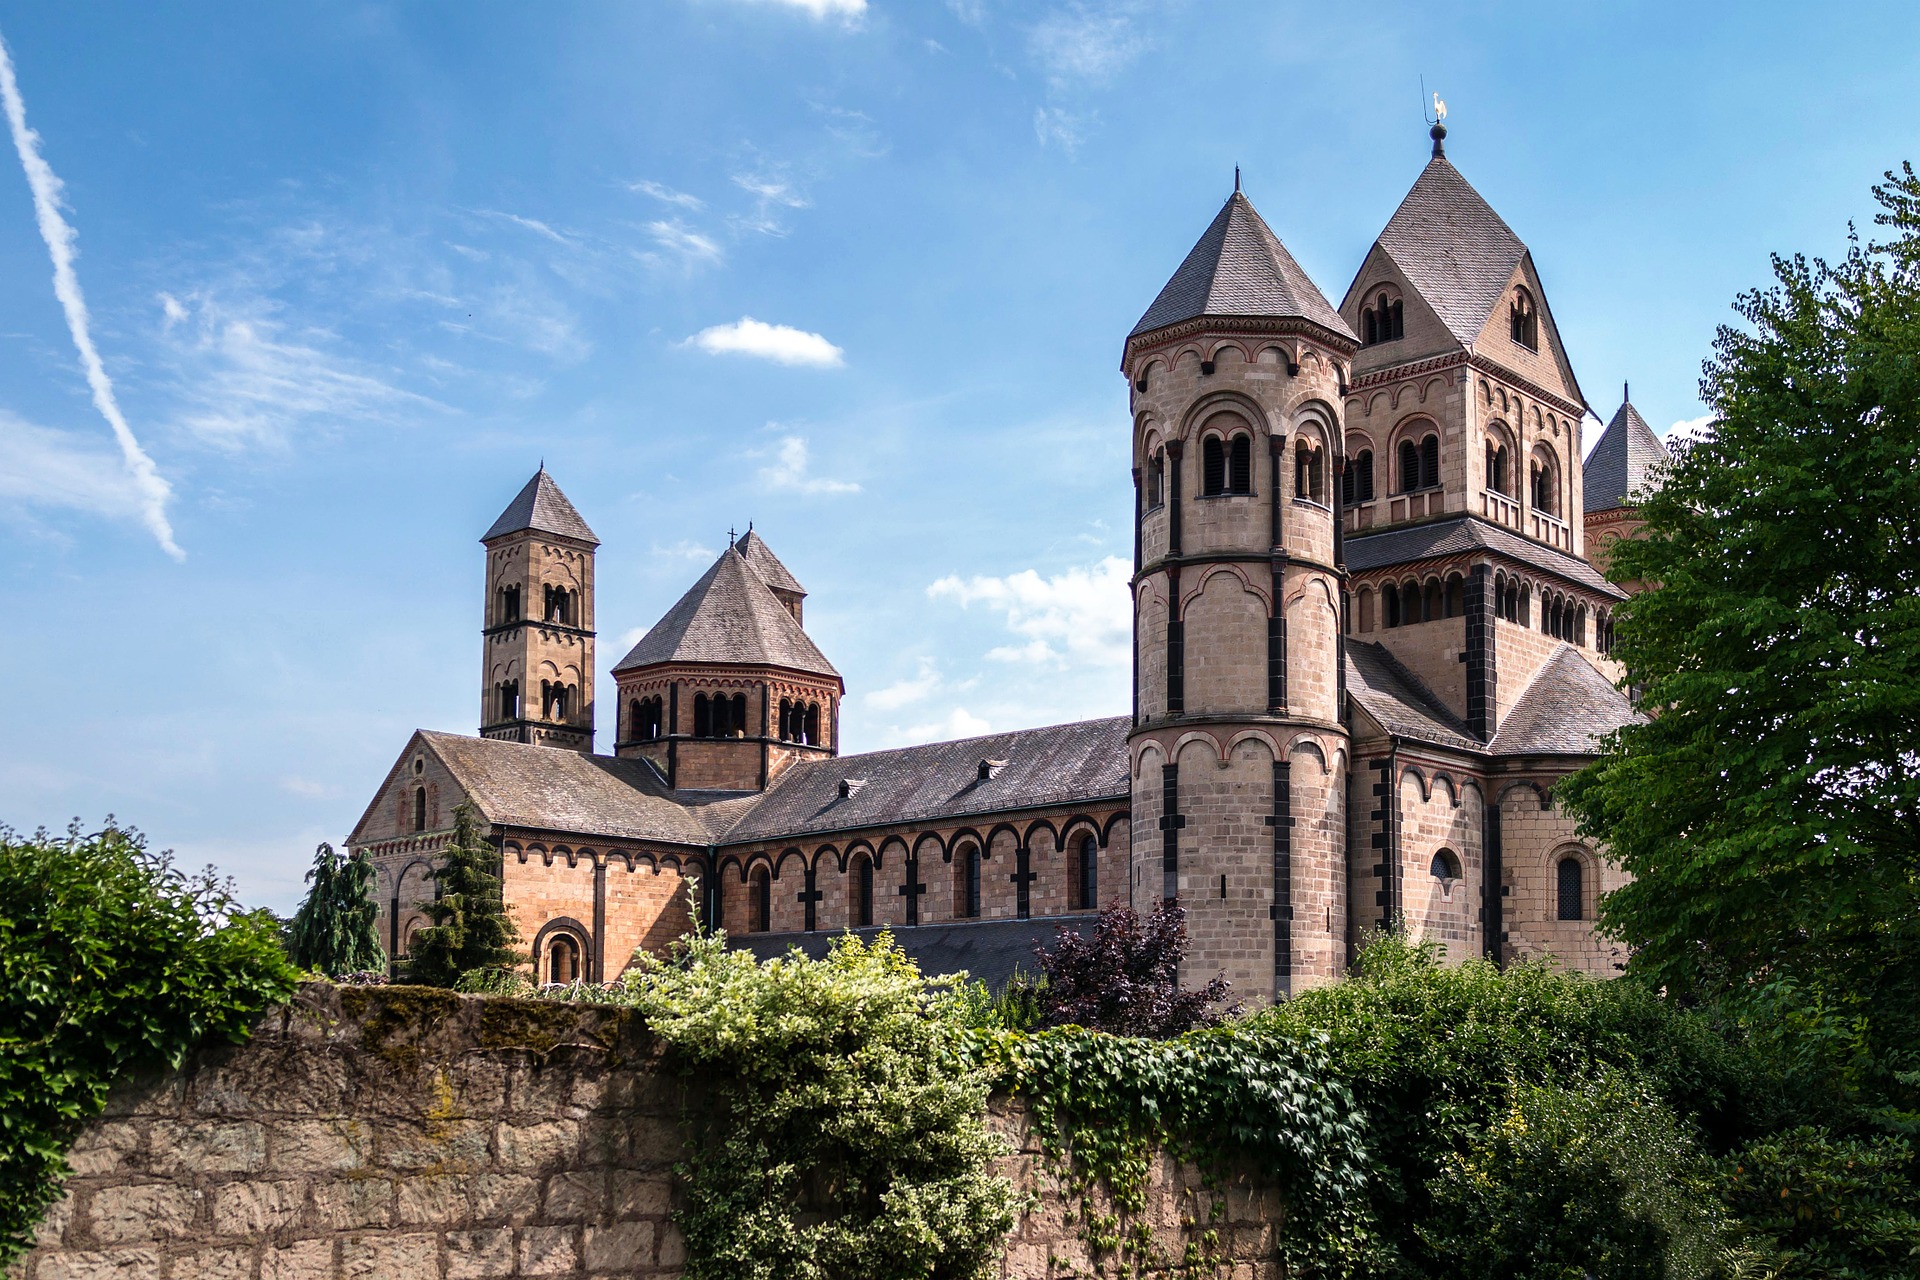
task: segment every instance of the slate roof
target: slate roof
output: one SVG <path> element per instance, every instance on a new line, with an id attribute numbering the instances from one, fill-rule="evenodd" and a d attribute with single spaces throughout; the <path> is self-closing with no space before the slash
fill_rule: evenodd
<path id="1" fill-rule="evenodd" d="M 1378 237 L 1377 242 L 1463 346 L 1472 346 L 1527 253 L 1526 246 L 1443 154 L 1433 157 Z"/>
<path id="2" fill-rule="evenodd" d="M 1235 191 L 1135 326 L 1129 337 L 1203 316 L 1302 318 L 1353 341 L 1358 339 L 1241 192 Z"/>
<path id="3" fill-rule="evenodd" d="M 839 679 L 838 673 L 739 550 L 730 547 L 615 667 L 615 671 L 668 662 L 686 662 L 776 666 Z"/>
<path id="4" fill-rule="evenodd" d="M 1626 696 L 1574 648 L 1564 644 L 1543 664 L 1499 726 L 1487 749 L 1494 755 L 1590 754 L 1596 751 L 1598 738 L 1625 724 L 1643 722 L 1645 718 L 1633 709 Z"/>
<path id="5" fill-rule="evenodd" d="M 1630 402 L 1624 401 L 1588 456 L 1583 467 L 1583 502 L 1585 511 L 1596 512 L 1627 506 L 1629 497 L 1644 490 L 1656 468 L 1671 458 L 1669 451 Z"/>
<path id="6" fill-rule="evenodd" d="M 706 845 L 756 797 L 725 793 L 672 792 L 645 761 L 579 753 L 560 749 L 423 730 L 419 733 L 489 822 L 576 833 L 604 838 L 643 839 L 693 845 Z"/>
<path id="7" fill-rule="evenodd" d="M 750 528 L 747 534 L 737 542 L 736 547 L 768 586 L 778 591 L 784 590 L 804 596 L 807 592 L 784 564 L 774 554 L 763 539 Z"/>
<path id="8" fill-rule="evenodd" d="M 762 800 L 726 834 L 728 844 L 770 840 L 790 835 L 1127 797 L 1129 793 L 1127 738 L 1132 722 L 1123 716 L 794 764 L 772 784 Z M 983 759 L 1004 761 L 991 778 L 980 780 L 977 769 Z M 845 799 L 838 794 L 842 779 L 860 780 L 862 785 Z"/>
<path id="9" fill-rule="evenodd" d="M 894 939 L 926 975 L 949 975 L 964 972 L 1000 993 L 1017 969 L 1036 975 L 1040 968 L 1033 949 L 1035 945 L 1052 946 L 1061 927 L 1077 933 L 1092 926 L 1090 917 L 1079 916 L 1013 920 L 992 920 L 891 927 Z M 824 956 L 839 933 L 824 930 L 813 933 L 794 933 L 729 935 L 728 943 L 764 959 L 784 955 L 793 947 L 813 958 Z M 876 927 L 850 931 L 869 941 L 883 929 Z"/>
<path id="10" fill-rule="evenodd" d="M 1589 562 L 1527 539 L 1509 530 L 1471 516 L 1460 517 L 1371 534 L 1349 535 L 1344 542 L 1345 562 L 1351 571 L 1364 571 L 1458 553 L 1483 549 L 1515 560 L 1613 598 L 1625 599 L 1625 593 L 1605 579 Z"/>
<path id="11" fill-rule="evenodd" d="M 550 533 L 597 545 L 599 541 L 543 465 L 481 538 L 482 542 L 527 530 Z"/>
<path id="12" fill-rule="evenodd" d="M 1432 693 L 1381 644 L 1349 640 L 1346 645 L 1348 695 L 1389 733 L 1440 746 L 1478 752 L 1486 748 Z"/>

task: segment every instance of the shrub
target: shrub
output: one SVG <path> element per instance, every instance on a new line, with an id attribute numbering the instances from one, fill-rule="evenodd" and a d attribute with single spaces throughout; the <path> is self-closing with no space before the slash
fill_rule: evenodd
<path id="1" fill-rule="evenodd" d="M 1120 1035 L 1167 1037 L 1216 1022 L 1239 1009 L 1216 1010 L 1231 989 L 1224 976 L 1217 976 L 1199 990 L 1182 989 L 1177 972 L 1187 946 L 1183 908 L 1165 902 L 1144 920 L 1130 908 L 1119 904 L 1102 911 L 1090 936 L 1061 927 L 1051 948 L 1036 950 L 1045 980 L 1035 994 L 1039 1026 L 1048 1027 L 1075 1025 Z"/>
<path id="2" fill-rule="evenodd" d="M 1723 1191 L 1730 1209 L 1742 1220 L 1768 1274 L 1792 1280 L 1855 1280 L 1920 1272 L 1920 1182 L 1910 1141 L 1899 1137 L 1849 1138 L 1812 1126 L 1801 1126 L 1751 1143 L 1725 1164 Z"/>
<path id="3" fill-rule="evenodd" d="M 281 951 L 277 924 L 269 914 L 242 912 L 226 885 L 205 874 L 192 878 L 174 868 L 169 854 L 150 854 L 137 834 L 113 825 L 86 837 L 75 827 L 62 839 L 40 832 L 25 838 L 0 827 L 0 1267 L 23 1251 L 65 1171 L 65 1152 L 85 1121 L 100 1112 L 112 1085 L 136 1072 L 175 1067 L 205 1038 L 243 1040 L 260 1010 L 291 996 L 298 976 Z"/>
<path id="4" fill-rule="evenodd" d="M 846 934 L 817 962 L 797 953 L 760 963 L 716 933 L 682 939 L 667 960 L 637 954 L 625 993 L 665 1044 L 667 1065 L 704 1086 L 689 1157 L 681 1168 L 688 1200 L 679 1218 L 687 1239 L 689 1280 L 961 1280 L 993 1274 L 1014 1215 L 1014 1189 L 989 1167 L 1004 1145 L 985 1128 L 988 1076 L 964 1056 L 964 1009 L 953 980 L 924 978 L 886 932 L 867 944 Z"/>
<path id="5" fill-rule="evenodd" d="M 342 858 L 328 843 L 321 843 L 305 880 L 313 887 L 286 928 L 289 957 L 297 965 L 333 977 L 385 969 L 386 957 L 375 930 L 377 907 L 374 898 L 375 871 L 370 861 L 361 850 Z"/>

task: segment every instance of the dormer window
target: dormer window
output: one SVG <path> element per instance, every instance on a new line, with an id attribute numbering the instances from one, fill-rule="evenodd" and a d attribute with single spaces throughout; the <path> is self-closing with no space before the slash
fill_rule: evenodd
<path id="1" fill-rule="evenodd" d="M 1362 311 L 1362 331 L 1363 345 L 1370 346 L 1404 337 L 1403 302 L 1382 289 Z"/>
<path id="2" fill-rule="evenodd" d="M 986 781 L 996 776 L 1000 770 L 1008 763 L 1003 759 L 986 758 L 979 761 L 977 769 L 977 780 Z"/>
<path id="3" fill-rule="evenodd" d="M 866 779 L 842 778 L 838 786 L 838 794 L 841 799 L 847 799 L 858 793 L 866 784 Z"/>
<path id="4" fill-rule="evenodd" d="M 1513 342 L 1530 350 L 1538 351 L 1538 333 L 1537 314 L 1534 303 L 1529 293 L 1523 289 L 1516 289 L 1510 305 L 1510 335 Z"/>

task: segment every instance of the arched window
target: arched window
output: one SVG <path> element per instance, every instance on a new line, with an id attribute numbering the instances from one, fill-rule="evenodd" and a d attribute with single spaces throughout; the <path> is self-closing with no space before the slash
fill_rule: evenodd
<path id="1" fill-rule="evenodd" d="M 867 855 L 859 854 L 854 858 L 850 882 L 850 919 L 853 927 L 870 927 L 873 922 L 873 863 Z"/>
<path id="2" fill-rule="evenodd" d="M 1148 468 L 1147 493 L 1147 504 L 1149 508 L 1160 507 L 1164 502 L 1165 470 L 1165 449 L 1156 449 Z"/>
<path id="3" fill-rule="evenodd" d="M 1388 319 L 1386 340 L 1398 339 L 1404 336 L 1404 321 L 1403 304 L 1401 300 L 1395 299 L 1388 306 Z"/>
<path id="4" fill-rule="evenodd" d="M 1530 468 L 1530 498 L 1532 507 L 1537 511 L 1552 516 L 1559 517 L 1557 471 L 1550 453 L 1543 450 L 1536 452 Z"/>
<path id="5" fill-rule="evenodd" d="M 736 693 L 731 700 L 731 713 L 729 719 L 728 731 L 731 736 L 740 737 L 745 735 L 748 723 L 747 712 L 747 701 L 745 693 Z"/>
<path id="6" fill-rule="evenodd" d="M 823 740 L 821 734 L 821 709 L 818 703 L 809 703 L 806 709 L 802 741 L 809 744 L 820 745 Z"/>
<path id="7" fill-rule="evenodd" d="M 634 699 L 630 701 L 628 729 L 629 738 L 636 741 L 645 738 L 646 704 L 641 699 Z"/>
<path id="8" fill-rule="evenodd" d="M 1358 593 L 1356 601 L 1357 627 L 1358 631 L 1363 634 L 1371 633 L 1374 629 L 1375 621 L 1375 599 L 1372 591 L 1364 588 Z"/>
<path id="9" fill-rule="evenodd" d="M 1584 871 L 1581 860 L 1577 856 L 1569 854 L 1559 860 L 1556 871 L 1557 919 L 1564 921 L 1577 921 L 1585 918 L 1583 885 Z"/>
<path id="10" fill-rule="evenodd" d="M 415 788 L 413 800 L 413 828 L 417 833 L 427 830 L 427 794 L 424 787 Z"/>
<path id="11" fill-rule="evenodd" d="M 520 618 L 521 598 L 519 584 L 504 586 L 499 592 L 500 608 L 500 622 L 516 621 Z"/>
<path id="12" fill-rule="evenodd" d="M 1374 500 L 1373 455 L 1371 450 L 1362 450 L 1349 460 L 1342 477 L 1342 505 L 1349 507 Z"/>
<path id="13" fill-rule="evenodd" d="M 779 704 L 776 730 L 778 739 L 783 742 L 791 740 L 792 734 L 792 700 L 784 697 Z"/>
<path id="14" fill-rule="evenodd" d="M 1440 485 L 1440 467 L 1439 440 L 1437 435 L 1430 434 L 1423 439 L 1420 446 L 1420 488 L 1434 488 Z"/>
<path id="15" fill-rule="evenodd" d="M 1362 316 L 1362 341 L 1364 346 L 1370 346 L 1380 342 L 1380 316 L 1378 310 L 1374 307 L 1370 306 L 1363 309 Z"/>
<path id="16" fill-rule="evenodd" d="M 1430 873 L 1434 878 L 1444 881 L 1461 879 L 1461 867 L 1457 856 L 1451 850 L 1443 848 L 1435 852 L 1430 864 Z"/>
<path id="17" fill-rule="evenodd" d="M 1097 864 L 1098 846 L 1097 838 L 1090 834 L 1082 837 L 1078 845 L 1073 890 L 1073 906 L 1080 910 L 1095 910 L 1098 906 Z"/>
<path id="18" fill-rule="evenodd" d="M 1427 580 L 1424 588 L 1423 613 L 1423 620 L 1428 621 L 1437 620 L 1447 616 L 1445 611 L 1444 588 L 1438 578 Z"/>
<path id="19" fill-rule="evenodd" d="M 1401 440 L 1398 450 L 1398 458 L 1400 477 L 1399 492 L 1410 493 L 1419 488 L 1421 471 L 1419 449 L 1417 444 L 1411 440 Z"/>
<path id="20" fill-rule="evenodd" d="M 1506 445 L 1490 440 L 1486 448 L 1486 466 L 1485 485 L 1489 490 L 1511 497 L 1510 459 Z"/>
<path id="21" fill-rule="evenodd" d="M 1510 307 L 1510 334 L 1513 342 L 1531 350 L 1538 350 L 1538 336 L 1537 317 L 1533 301 L 1525 288 L 1516 288 Z"/>
<path id="22" fill-rule="evenodd" d="M 1464 593 L 1464 577 L 1456 573 L 1449 577 L 1445 585 L 1445 598 L 1444 602 L 1445 616 L 1450 618 L 1463 616 L 1465 612 Z"/>
<path id="23" fill-rule="evenodd" d="M 749 875 L 749 932 L 770 932 L 770 876 L 767 868 L 762 865 L 754 868 Z"/>
<path id="24" fill-rule="evenodd" d="M 1422 593 L 1419 583 L 1407 579 L 1401 584 L 1399 593 L 1401 602 L 1401 621 L 1403 625 L 1417 624 L 1424 620 L 1422 612 Z"/>
<path id="25" fill-rule="evenodd" d="M 713 724 L 710 701 L 707 695 L 703 693 L 695 695 L 694 704 L 694 715 L 693 736 L 698 737 L 713 737 Z"/>
<path id="26" fill-rule="evenodd" d="M 968 844 L 956 853 L 954 861 L 954 915 L 961 918 L 977 918 L 981 911 L 981 851 L 976 845 Z"/>
<path id="27" fill-rule="evenodd" d="M 1523 626 L 1531 627 L 1532 599 L 1531 584 L 1523 583 L 1520 587 L 1517 622 Z"/>
<path id="28" fill-rule="evenodd" d="M 1227 480 L 1227 467 L 1225 443 L 1218 435 L 1210 435 L 1203 441 L 1203 496 L 1217 496 L 1226 492 Z"/>
<path id="29" fill-rule="evenodd" d="M 1295 454 L 1295 498 L 1324 503 L 1324 452 L 1315 441 L 1303 437 L 1296 441 Z"/>
<path id="30" fill-rule="evenodd" d="M 520 713 L 519 681 L 516 679 L 503 682 L 498 686 L 499 694 L 499 719 L 503 721 L 518 718 Z"/>
<path id="31" fill-rule="evenodd" d="M 567 935 L 556 935 L 548 945 L 547 982 L 554 984 L 572 984 L 580 980 L 580 951 L 574 940 Z"/>
<path id="32" fill-rule="evenodd" d="M 1252 440 L 1250 434 L 1238 433 L 1233 436 L 1229 449 L 1228 492 L 1244 495 L 1252 493 Z"/>
<path id="33" fill-rule="evenodd" d="M 1362 319 L 1363 345 L 1371 345 L 1404 337 L 1403 303 L 1382 290 L 1368 307 L 1363 308 Z"/>

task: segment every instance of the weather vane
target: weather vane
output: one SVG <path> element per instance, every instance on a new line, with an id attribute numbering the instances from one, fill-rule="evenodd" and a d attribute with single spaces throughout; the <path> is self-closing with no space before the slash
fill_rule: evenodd
<path id="1" fill-rule="evenodd" d="M 1438 159 L 1444 155 L 1443 142 L 1447 131 L 1444 123 L 1447 113 L 1446 104 L 1436 91 L 1431 93 L 1431 111 L 1428 110 L 1427 101 L 1429 94 L 1424 85 L 1424 76 L 1421 76 L 1421 90 L 1423 102 L 1423 117 L 1430 126 L 1430 135 L 1433 140 L 1433 156 Z"/>

